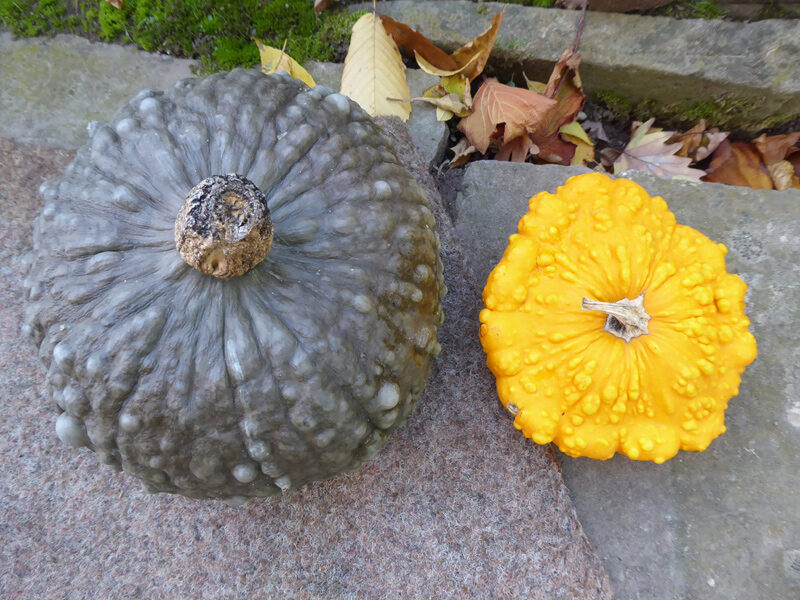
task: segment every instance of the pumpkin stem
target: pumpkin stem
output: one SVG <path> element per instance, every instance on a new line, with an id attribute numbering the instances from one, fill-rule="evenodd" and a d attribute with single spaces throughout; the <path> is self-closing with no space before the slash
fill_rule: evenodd
<path id="1" fill-rule="evenodd" d="M 230 278 L 245 274 L 265 258 L 272 244 L 273 229 L 265 196 L 254 183 L 237 174 L 214 175 L 203 180 L 189 192 L 176 218 L 174 231 L 176 247 L 184 261 L 202 273 L 221 278 Z"/>
<path id="2" fill-rule="evenodd" d="M 633 300 L 625 298 L 613 303 L 600 302 L 586 298 L 582 299 L 582 310 L 605 312 L 608 316 L 603 330 L 629 343 L 634 338 L 649 333 L 648 326 L 651 316 L 644 310 L 643 301 L 644 294 Z"/>

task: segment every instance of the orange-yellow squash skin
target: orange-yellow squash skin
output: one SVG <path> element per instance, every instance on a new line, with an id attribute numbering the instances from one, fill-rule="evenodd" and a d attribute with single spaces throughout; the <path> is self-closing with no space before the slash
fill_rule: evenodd
<path id="1" fill-rule="evenodd" d="M 738 393 L 741 373 L 756 356 L 756 340 L 748 331 L 749 321 L 744 312 L 745 282 L 725 270 L 726 248 L 687 226 L 677 225 L 663 198 L 650 196 L 635 182 L 594 173 L 571 178 L 553 194 L 543 192 L 534 196 L 502 258 L 489 277 L 483 293 L 485 308 L 480 314 L 480 337 L 503 404 L 515 417 L 514 426 L 540 445 L 554 441 L 566 455 L 606 459 L 619 452 L 633 459 L 662 463 L 681 450 L 702 451 L 725 430 L 724 413 L 729 399 Z M 611 303 L 642 296 L 650 331 L 627 342 L 604 330 L 607 314 L 582 309 L 582 298 Z"/>

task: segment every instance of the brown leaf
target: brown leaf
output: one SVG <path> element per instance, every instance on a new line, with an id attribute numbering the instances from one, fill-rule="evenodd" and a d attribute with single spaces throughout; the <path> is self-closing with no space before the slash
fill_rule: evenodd
<path id="1" fill-rule="evenodd" d="M 122 9 L 123 7 L 123 0 L 105 0 L 106 2 L 112 6 L 117 9 Z"/>
<path id="2" fill-rule="evenodd" d="M 510 159 L 513 162 L 523 163 L 531 154 L 536 154 L 539 150 L 527 135 L 523 135 L 515 138 L 508 142 L 501 145 L 495 157 L 497 160 L 506 161 Z"/>
<path id="3" fill-rule="evenodd" d="M 717 149 L 714 154 L 707 175 L 702 179 L 705 181 L 750 187 L 756 189 L 772 189 L 773 185 L 771 176 L 762 162 L 760 153 L 754 145 L 744 142 L 730 142 L 726 140 Z"/>
<path id="4" fill-rule="evenodd" d="M 684 133 L 676 133 L 667 143 L 681 143 L 682 147 L 675 153 L 678 156 L 691 158 L 693 162 L 699 162 L 711 155 L 716 149 L 728 136 L 728 132 L 721 132 L 717 129 L 706 130 L 706 122 L 702 118 L 699 123 Z"/>
<path id="5" fill-rule="evenodd" d="M 327 9 L 332 0 L 314 0 L 314 10 L 318 13 L 322 12 Z"/>
<path id="6" fill-rule="evenodd" d="M 493 138 L 497 136 L 499 126 L 503 124 L 501 146 L 520 136 L 527 136 L 527 132 L 536 129 L 539 124 L 556 105 L 556 101 L 531 91 L 504 85 L 491 77 L 480 87 L 474 98 L 472 114 L 461 121 L 458 127 L 465 134 L 472 145 L 485 154 Z"/>
<path id="7" fill-rule="evenodd" d="M 394 39 L 395 43 L 403 49 L 406 54 L 412 57 L 416 55 L 421 56 L 428 64 L 445 71 L 457 70 L 459 66 L 454 59 L 445 52 L 437 47 L 422 34 L 403 23 L 398 22 L 385 15 L 381 15 L 381 20 L 388 34 Z"/>
<path id="8" fill-rule="evenodd" d="M 795 170 L 795 175 L 800 178 L 800 151 L 794 153 L 790 153 L 787 159 L 793 166 Z"/>
<path id="9" fill-rule="evenodd" d="M 705 171 L 690 168 L 691 159 L 678 156 L 674 153 L 682 146 L 678 143 L 668 145 L 667 141 L 673 136 L 673 132 L 665 132 L 658 129 L 649 130 L 655 119 L 650 119 L 635 130 L 629 143 L 614 163 L 614 173 L 618 174 L 628 170 L 643 170 L 662 176 L 698 180 L 705 175 Z"/>
<path id="10" fill-rule="evenodd" d="M 757 138 L 753 142 L 763 158 L 764 163 L 768 166 L 783 160 L 787 157 L 788 153 L 800 138 L 800 132 L 792 133 L 767 137 L 764 133 Z"/>
<path id="11" fill-rule="evenodd" d="M 454 153 L 454 157 L 449 161 L 448 168 L 460 167 L 467 163 L 473 154 L 477 151 L 475 147 L 469 144 L 468 140 L 465 138 L 461 138 L 456 145 L 449 149 Z"/>
<path id="12" fill-rule="evenodd" d="M 544 144 L 539 146 L 538 158 L 548 163 L 564 165 L 570 165 L 576 152 L 577 145 L 563 140 L 559 136 L 554 136 L 546 141 Z"/>
<path id="13" fill-rule="evenodd" d="M 469 43 L 455 51 L 451 56 L 460 68 L 469 65 L 462 73 L 469 78 L 470 81 L 474 80 L 484 69 L 496 39 L 498 31 L 504 15 L 505 7 L 495 15 L 489 28 Z"/>
<path id="14" fill-rule="evenodd" d="M 583 92 L 578 70 L 581 60 L 580 52 L 567 49 L 563 53 L 553 70 L 543 93 L 545 96 L 555 99 L 557 103 L 557 115 L 551 126 L 554 132 L 564 125 L 573 121 L 582 108 L 586 98 Z"/>

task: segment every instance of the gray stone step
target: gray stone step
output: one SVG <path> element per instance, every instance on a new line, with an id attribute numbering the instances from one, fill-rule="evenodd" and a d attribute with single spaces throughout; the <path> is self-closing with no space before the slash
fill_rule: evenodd
<path id="1" fill-rule="evenodd" d="M 702 453 L 683 452 L 663 465 L 636 462 L 619 455 L 606 462 L 560 456 L 562 471 L 584 528 L 604 562 L 618 599 L 701 598 L 711 600 L 738 598 L 800 598 L 800 462 L 800 309 L 796 301 L 800 290 L 800 190 L 767 191 L 715 184 L 682 182 L 634 172 L 630 177 L 667 201 L 678 222 L 695 228 L 728 247 L 727 271 L 738 273 L 748 285 L 747 310 L 758 345 L 758 359 L 745 370 L 739 395 L 731 399 L 726 415 L 727 432 Z M 584 168 L 479 161 L 468 164 L 455 207 L 456 227 L 481 283 L 501 257 L 510 234 L 514 233 L 532 195 L 542 190 L 555 191 L 569 176 L 589 171 Z"/>
<path id="2" fill-rule="evenodd" d="M 700 102 L 714 102 L 733 119 L 732 124 L 760 129 L 765 118 L 800 114 L 800 22 L 796 20 L 770 20 L 748 23 L 695 19 L 680 20 L 615 13 L 588 12 L 580 45 L 582 57 L 580 72 L 587 93 L 610 91 L 633 102 L 651 98 L 661 105 L 700 109 Z M 529 78 L 545 81 L 564 49 L 572 45 L 580 12 L 511 5 L 506 5 L 506 12 L 491 60 L 503 68 L 526 72 Z M 392 0 L 377 3 L 377 11 L 415 27 L 441 47 L 453 49 L 467 42 L 487 28 L 492 16 L 504 6 L 497 3 L 475 3 L 463 0 L 442 0 L 431 2 Z M 352 8 L 366 8 L 369 2 Z"/>
<path id="3" fill-rule="evenodd" d="M 59 148 L 76 148 L 87 140 L 87 124 L 91 121 L 108 121 L 115 111 L 144 88 L 163 89 L 192 74 L 193 61 L 146 53 L 129 46 L 95 43 L 73 35 L 58 35 L 52 38 L 15 38 L 8 32 L 0 33 L 0 136 L 21 142 L 43 144 Z"/>
<path id="4" fill-rule="evenodd" d="M 42 144 L 58 148 L 75 148 L 86 142 L 88 122 L 109 120 L 115 111 L 144 88 L 160 90 L 171 86 L 180 79 L 191 76 L 195 61 L 142 52 L 131 46 L 97 43 L 72 35 L 58 35 L 52 38 L 30 38 L 14 39 L 9 32 L 0 33 L 0 136 L 20 142 Z M 436 121 L 435 110 L 431 105 L 415 103 L 408 125 L 409 131 L 424 159 L 433 166 L 443 155 L 447 138 L 447 125 Z M 320 84 L 338 90 L 342 64 L 310 63 L 308 69 Z M 408 69 L 408 79 L 413 97 L 421 96 L 425 89 L 438 82 L 437 78 L 416 69 Z"/>

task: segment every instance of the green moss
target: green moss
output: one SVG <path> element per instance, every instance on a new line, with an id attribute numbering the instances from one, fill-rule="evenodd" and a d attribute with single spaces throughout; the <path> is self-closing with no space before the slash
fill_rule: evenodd
<path id="1" fill-rule="evenodd" d="M 100 28 L 100 36 L 107 41 L 111 41 L 123 35 L 126 29 L 127 23 L 127 16 L 126 12 L 130 12 L 129 8 L 124 6 L 123 10 L 119 10 L 104 1 L 100 4 L 97 16 Z M 94 10 L 91 14 L 94 15 Z"/>
<path id="2" fill-rule="evenodd" d="M 258 52 L 251 38 L 257 38 L 269 45 L 280 47 L 287 41 L 286 51 L 297 61 L 341 59 L 336 50 L 347 46 L 352 25 L 363 13 L 329 10 L 317 16 L 310 0 L 125 0 L 121 11 L 102 1 L 48 0 L 0 0 L 0 23 L 17 35 L 29 36 L 69 32 L 107 41 L 134 43 L 146 51 L 167 53 L 176 56 L 201 59 L 200 72 L 209 72 L 241 66 L 251 66 L 258 62 Z"/>
<path id="3" fill-rule="evenodd" d="M 593 94 L 596 100 L 621 118 L 626 119 L 630 116 L 633 106 L 631 102 L 613 90 L 599 90 Z"/>
<path id="4" fill-rule="evenodd" d="M 659 8 L 645 11 L 647 14 L 671 17 L 681 19 L 695 18 L 706 19 L 716 19 L 725 17 L 727 14 L 723 9 L 719 8 L 714 0 L 681 0 Z"/>
<path id="5" fill-rule="evenodd" d="M 711 123 L 715 122 L 721 111 L 720 107 L 715 102 L 709 101 L 699 101 L 689 106 L 684 112 L 685 117 L 692 121 L 698 121 L 704 118 L 707 122 Z"/>

